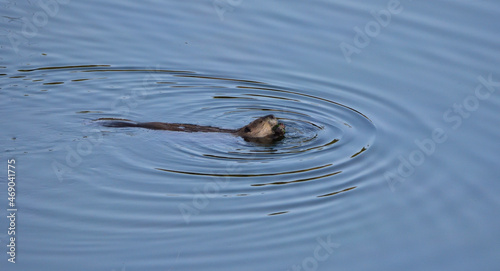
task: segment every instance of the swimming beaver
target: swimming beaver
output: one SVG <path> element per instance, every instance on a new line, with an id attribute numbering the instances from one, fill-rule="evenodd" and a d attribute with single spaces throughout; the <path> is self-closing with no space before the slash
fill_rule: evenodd
<path id="1" fill-rule="evenodd" d="M 239 129 L 225 129 L 209 126 L 204 126 L 188 124 L 153 122 L 136 123 L 132 122 L 116 121 L 106 122 L 102 124 L 107 127 L 137 127 L 158 130 L 163 130 L 187 132 L 214 132 L 229 133 L 240 136 L 247 141 L 262 143 L 269 143 L 280 140 L 284 138 L 285 128 L 284 124 L 278 122 L 274 115 L 267 115 L 257 119 Z"/>

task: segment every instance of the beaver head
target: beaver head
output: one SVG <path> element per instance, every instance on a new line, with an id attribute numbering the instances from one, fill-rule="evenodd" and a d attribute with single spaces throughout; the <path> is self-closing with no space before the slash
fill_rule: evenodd
<path id="1" fill-rule="evenodd" d="M 285 132 L 285 128 L 284 124 L 278 122 L 278 119 L 273 115 L 266 115 L 268 116 L 261 117 L 253 121 L 247 125 L 237 130 L 236 133 L 247 141 L 252 141 L 264 143 L 270 143 L 274 141 L 283 139 Z"/>

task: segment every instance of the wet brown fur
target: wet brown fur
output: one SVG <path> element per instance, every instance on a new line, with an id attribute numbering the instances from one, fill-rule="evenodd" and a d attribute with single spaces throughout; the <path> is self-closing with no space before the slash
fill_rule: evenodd
<path id="1" fill-rule="evenodd" d="M 230 133 L 241 137 L 248 141 L 252 141 L 266 143 L 282 139 L 284 136 L 284 125 L 278 122 L 274 115 L 268 115 L 259 118 L 244 126 L 238 129 L 225 129 L 216 127 L 187 124 L 172 123 L 152 122 L 136 123 L 132 122 L 116 121 L 106 122 L 102 124 L 107 127 L 137 127 L 156 130 L 163 130 L 185 132 L 209 132 Z"/>

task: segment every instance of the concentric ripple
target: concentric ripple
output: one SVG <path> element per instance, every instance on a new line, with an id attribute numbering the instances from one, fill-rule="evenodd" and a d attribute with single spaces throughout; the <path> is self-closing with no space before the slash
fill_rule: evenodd
<path id="1" fill-rule="evenodd" d="M 307 90 L 290 89 L 257 82 L 189 75 L 190 76 L 177 75 L 176 77 L 191 78 L 194 82 L 201 80 L 206 83 L 201 87 L 191 85 L 183 87 L 178 99 L 191 101 L 176 107 L 175 111 L 183 112 L 198 124 L 202 124 L 238 128 L 258 117 L 268 114 L 274 114 L 286 127 L 286 139 L 271 145 L 265 145 L 247 142 L 237 138 L 227 138 L 222 141 L 206 143 L 200 141 L 198 136 L 190 135 L 191 142 L 173 150 L 181 157 L 190 157 L 189 161 L 185 161 L 180 164 L 190 164 L 191 170 L 179 170 L 172 166 L 157 168 L 164 171 L 201 176 L 223 176 L 250 177 L 286 175 L 323 170 L 328 167 L 341 165 L 355 158 L 370 147 L 375 137 L 375 126 L 369 118 L 354 108 L 320 97 L 307 94 Z M 225 171 L 228 163 L 238 163 L 239 174 L 231 174 Z M 219 165 L 207 171 L 196 165 L 204 165 L 208 163 Z M 317 176 L 309 177 L 308 179 L 326 177 L 338 173 L 338 170 Z M 179 91 L 181 82 L 177 82 L 177 87 L 163 92 Z M 200 154 L 193 160 L 192 156 L 196 153 Z M 282 170 L 291 167 L 295 170 Z M 199 121 L 205 119 L 210 121 Z"/>
<path id="2" fill-rule="evenodd" d="M 84 66 L 50 67 L 19 71 L 27 81 L 31 74 L 34 83 L 55 88 L 70 84 L 87 84 L 101 80 L 108 86 L 100 91 L 114 100 L 109 110 L 97 110 L 93 108 L 84 108 L 80 111 L 99 119 L 128 119 L 140 121 L 155 121 L 198 124 L 236 129 L 263 115 L 274 114 L 286 127 L 286 137 L 282 141 L 267 145 L 247 142 L 240 138 L 228 134 L 184 133 L 161 131 L 145 131 L 141 129 L 128 129 L 127 132 L 138 133 L 162 143 L 160 147 L 151 147 L 150 153 L 137 158 L 161 172 L 201 177 L 222 177 L 251 178 L 251 186 L 282 185 L 321 179 L 341 173 L 345 164 L 364 154 L 373 143 L 376 129 L 372 121 L 357 109 L 326 98 L 311 95 L 312 91 L 298 88 L 294 89 L 256 81 L 205 75 L 194 72 L 159 69 L 119 68 L 102 65 Z M 57 83 L 41 81 L 37 75 L 51 71 L 51 78 L 57 78 Z M 166 153 L 176 159 L 157 160 Z M 123 129 L 114 129 L 111 133 L 123 133 Z M 119 89 L 119 85 L 126 85 L 128 89 Z"/>

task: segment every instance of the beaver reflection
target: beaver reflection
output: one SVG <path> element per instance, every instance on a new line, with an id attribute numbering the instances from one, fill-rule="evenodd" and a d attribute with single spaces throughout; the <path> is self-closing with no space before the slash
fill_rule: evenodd
<path id="1" fill-rule="evenodd" d="M 268 144 L 283 139 L 285 132 L 285 127 L 283 123 L 278 122 L 274 115 L 268 115 L 259 118 L 244 126 L 238 129 L 226 129 L 209 126 L 204 126 L 189 124 L 172 123 L 152 122 L 147 122 L 139 123 L 120 121 L 112 121 L 103 123 L 104 126 L 109 127 L 137 127 L 149 129 L 185 132 L 209 132 L 230 133 L 241 137 L 247 141 Z"/>

